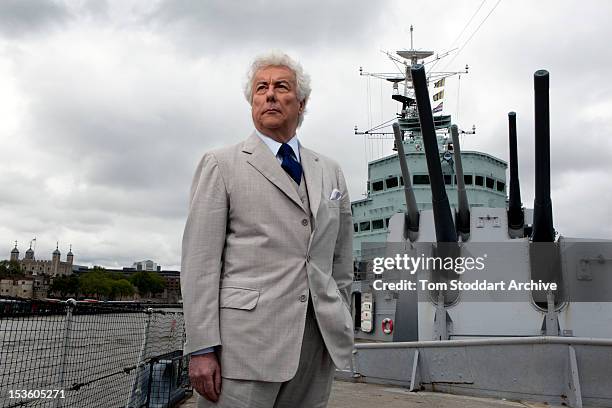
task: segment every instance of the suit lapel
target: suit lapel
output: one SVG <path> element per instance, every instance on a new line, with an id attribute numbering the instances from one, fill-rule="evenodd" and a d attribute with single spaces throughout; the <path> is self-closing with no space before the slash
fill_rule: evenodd
<path id="1" fill-rule="evenodd" d="M 293 201 L 297 205 L 305 211 L 303 204 L 293 183 L 278 162 L 276 158 L 265 144 L 254 132 L 243 144 L 243 152 L 248 153 L 247 162 L 251 165 Z"/>
<path id="2" fill-rule="evenodd" d="M 322 182 L 323 182 L 322 175 L 322 168 L 318 156 L 310 150 L 305 148 L 300 143 L 300 156 L 309 197 L 310 209 L 316 226 L 316 219 L 318 210 L 321 202 Z"/>

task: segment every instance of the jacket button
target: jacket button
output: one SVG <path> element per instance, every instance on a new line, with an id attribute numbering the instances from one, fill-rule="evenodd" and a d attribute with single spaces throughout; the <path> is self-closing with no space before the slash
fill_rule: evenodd
<path id="1" fill-rule="evenodd" d="M 299 298 L 300 302 L 306 302 L 307 298 L 307 296 L 303 294 L 302 296 L 301 294 Z"/>
<path id="2" fill-rule="evenodd" d="M 306 219 L 302 219 L 301 223 L 302 223 L 303 226 L 307 226 L 308 224 L 308 220 Z"/>

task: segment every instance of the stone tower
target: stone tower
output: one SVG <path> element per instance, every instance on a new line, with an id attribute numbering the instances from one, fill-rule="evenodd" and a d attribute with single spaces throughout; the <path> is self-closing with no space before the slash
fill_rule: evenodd
<path id="1" fill-rule="evenodd" d="M 68 253 L 67 256 L 67 262 L 71 268 L 73 264 L 73 260 L 74 256 L 72 252 L 72 246 L 70 243 L 70 248 Z"/>
<path id="2" fill-rule="evenodd" d="M 10 256 L 10 261 L 18 261 L 19 257 L 19 251 L 17 248 L 17 241 L 15 241 L 15 246 L 12 250 Z"/>
<path id="3" fill-rule="evenodd" d="M 60 256 L 61 254 L 58 248 L 59 244 L 60 243 L 56 243 L 56 248 L 54 252 L 53 250 L 52 257 L 52 274 L 57 275 L 59 270 Z"/>
<path id="4" fill-rule="evenodd" d="M 28 250 L 26 251 L 25 258 L 23 259 L 30 260 L 34 260 L 34 252 L 32 248 L 32 242 L 30 242 L 30 246 Z"/>

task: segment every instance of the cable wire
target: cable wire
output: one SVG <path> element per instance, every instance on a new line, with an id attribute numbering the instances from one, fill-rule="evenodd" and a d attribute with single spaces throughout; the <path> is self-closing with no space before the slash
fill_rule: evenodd
<path id="1" fill-rule="evenodd" d="M 475 30 L 462 46 L 460 48 L 450 61 L 445 66 L 443 70 L 443 71 L 452 64 L 452 63 L 465 47 L 475 35 L 486 21 L 493 12 L 497 7 L 501 1 L 502 0 L 498 0 L 491 10 L 489 12 L 481 22 Z"/>
<path id="2" fill-rule="evenodd" d="M 488 0 L 483 0 L 472 15 L 461 31 L 455 39 L 451 44 L 449 48 L 450 49 L 452 50 L 452 48 L 457 42 L 471 23 L 482 7 L 486 2 Z M 438 63 L 441 59 L 437 59 L 434 63 L 430 68 L 431 71 Z"/>

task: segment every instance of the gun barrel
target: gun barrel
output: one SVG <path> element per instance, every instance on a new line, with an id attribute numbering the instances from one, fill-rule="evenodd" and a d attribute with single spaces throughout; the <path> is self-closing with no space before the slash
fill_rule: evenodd
<path id="1" fill-rule="evenodd" d="M 508 112 L 509 130 L 509 150 L 510 172 L 509 195 L 508 224 L 510 229 L 521 229 L 524 225 L 524 214 L 522 208 L 518 170 L 517 136 L 516 123 L 516 112 Z"/>
<path id="2" fill-rule="evenodd" d="M 437 242 L 457 242 L 457 236 L 452 217 L 449 200 L 446 191 L 441 167 L 438 147 L 426 78 L 424 66 L 421 64 L 416 64 L 411 67 L 411 74 L 415 95 L 417 102 L 418 112 L 429 175 L 432 193 L 432 203 L 436 235 Z"/>
<path id="3" fill-rule="evenodd" d="M 550 129 L 549 106 L 549 73 L 545 70 L 537 70 L 534 75 L 535 107 L 535 191 L 533 228 L 532 239 L 535 242 L 553 242 L 555 234 L 553 225 L 552 204 L 550 190 Z"/>
<path id="4" fill-rule="evenodd" d="M 451 125 L 451 132 L 453 143 L 453 147 L 455 170 L 457 182 L 458 208 L 457 230 L 461 233 L 465 234 L 469 234 L 470 230 L 470 216 L 469 205 L 465 186 L 463 169 L 462 165 L 461 152 L 459 138 L 459 134 L 457 125 Z"/>
<path id="5" fill-rule="evenodd" d="M 397 122 L 392 124 L 398 154 L 398 158 L 404 184 L 404 191 L 407 209 L 406 214 L 406 226 L 408 230 L 414 232 L 418 231 L 419 225 L 419 214 L 414 191 L 413 188 L 411 175 L 407 165 L 403 142 L 399 125 Z"/>

